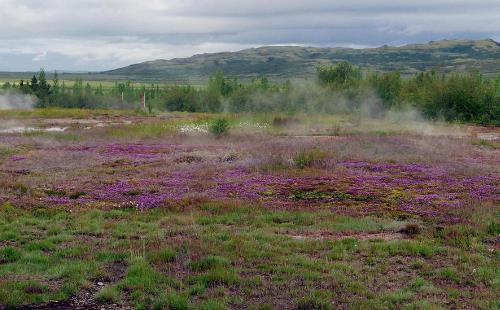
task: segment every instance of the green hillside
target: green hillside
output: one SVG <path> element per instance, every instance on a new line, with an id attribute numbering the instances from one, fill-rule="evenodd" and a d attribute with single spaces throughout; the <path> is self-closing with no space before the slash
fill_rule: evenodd
<path id="1" fill-rule="evenodd" d="M 386 71 L 398 69 L 404 75 L 423 70 L 438 69 L 444 72 L 477 70 L 488 76 L 497 76 L 500 72 L 500 43 L 490 39 L 482 40 L 448 40 L 434 41 L 424 44 L 414 44 L 396 47 L 386 46 L 375 48 L 356 49 L 350 48 L 329 48 L 286 46 L 271 46 L 248 49 L 236 52 L 211 53 L 195 55 L 191 57 L 166 60 L 160 59 L 131 65 L 122 68 L 101 72 L 75 73 L 68 73 L 60 72 L 60 78 L 64 80 L 73 80 L 80 78 L 87 80 L 113 80 L 160 81 L 169 83 L 198 82 L 203 82 L 218 69 L 222 69 L 226 76 L 235 77 L 241 79 L 251 79 L 264 75 L 273 79 L 298 79 L 315 77 L 316 66 L 333 64 L 345 60 L 366 69 L 381 71 Z M 0 80 L 6 80 L 30 79 L 34 72 L 0 72 Z M 51 72 L 47 73 L 48 78 L 52 78 Z"/>
<path id="2" fill-rule="evenodd" d="M 463 71 L 476 69 L 488 75 L 500 74 L 500 43 L 490 39 L 484 40 L 452 40 L 432 41 L 426 44 L 415 44 L 398 47 L 386 46 L 375 48 L 358 49 L 346 48 L 328 48 L 285 46 L 264 47 L 248 49 L 236 52 L 228 52 L 196 55 L 188 58 L 180 58 L 169 60 L 157 60 L 145 62 L 101 73 L 100 76 L 107 76 L 117 78 L 164 80 L 202 80 L 220 68 L 227 75 L 240 78 L 250 78 L 265 75 L 276 78 L 297 78 L 310 77 L 314 75 L 316 65 L 330 64 L 345 60 L 362 67 L 382 71 L 398 69 L 404 74 L 436 68 L 446 72 L 454 70 Z"/>

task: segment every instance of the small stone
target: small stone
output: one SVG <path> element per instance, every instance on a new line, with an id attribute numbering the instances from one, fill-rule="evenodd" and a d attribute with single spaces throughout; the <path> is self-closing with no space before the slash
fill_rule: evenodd
<path id="1" fill-rule="evenodd" d="M 97 284 L 98 286 L 102 286 L 105 284 L 102 282 L 98 282 Z"/>

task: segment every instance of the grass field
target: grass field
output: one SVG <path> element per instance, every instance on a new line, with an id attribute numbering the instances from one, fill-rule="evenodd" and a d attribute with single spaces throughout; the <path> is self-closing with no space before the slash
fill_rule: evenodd
<path id="1" fill-rule="evenodd" d="M 41 110 L 37 111 L 0 111 L 0 308 L 43 309 L 433 309 L 449 308 L 500 309 L 500 194 L 498 129 L 398 120 L 367 120 L 344 116 L 227 115 L 231 129 L 227 136 L 213 137 L 209 128 L 218 115 L 178 113 L 150 116 L 121 111 Z M 8 131 L 13 128 L 33 128 L 28 131 Z"/>
<path id="2" fill-rule="evenodd" d="M 114 88 L 117 83 L 125 83 L 126 80 L 121 81 L 117 80 L 83 80 L 84 87 L 88 83 L 94 90 L 101 85 L 104 91 L 108 91 Z M 160 88 L 175 85 L 185 85 L 185 82 L 174 82 L 176 81 L 168 82 L 158 82 L 154 81 L 150 82 L 145 82 L 135 81 L 130 83 L 137 88 L 146 87 L 150 87 L 153 83 L 156 87 L 158 84 Z M 6 83 L 14 84 L 18 85 L 21 81 L 19 80 L 30 81 L 30 78 L 26 79 L 21 77 L 19 78 L 0 78 L 0 87 Z M 68 80 L 62 79 L 58 82 L 62 85 L 63 81 L 68 90 L 72 88 L 76 81 L 75 79 Z M 196 83 L 190 83 L 189 85 L 196 87 L 204 87 L 204 84 Z"/>

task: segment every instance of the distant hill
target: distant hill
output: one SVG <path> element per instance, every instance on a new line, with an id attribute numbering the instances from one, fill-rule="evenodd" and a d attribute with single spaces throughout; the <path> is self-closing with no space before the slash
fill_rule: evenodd
<path id="1" fill-rule="evenodd" d="M 163 59 L 134 64 L 125 67 L 107 71 L 82 73 L 60 72 L 60 79 L 71 80 L 79 78 L 86 80 L 122 80 L 145 81 L 183 82 L 203 82 L 219 68 L 228 76 L 244 79 L 250 79 L 264 75 L 273 79 L 294 79 L 311 78 L 315 76 L 317 66 L 334 64 L 345 60 L 364 68 L 378 71 L 399 70 L 404 74 L 411 74 L 418 71 L 434 69 L 439 69 L 444 72 L 478 70 L 488 76 L 496 76 L 500 74 L 500 43 L 490 39 L 483 40 L 448 40 L 434 41 L 424 44 L 412 44 L 398 47 L 388 46 L 361 49 L 345 48 L 329 48 L 286 46 L 270 46 L 248 49 L 236 52 L 211 53 L 196 55 L 186 58 L 179 58 L 168 60 Z M 2 80 L 30 79 L 34 72 L 0 72 L 0 85 Z M 52 74 L 48 71 L 47 77 L 52 79 Z"/>
<path id="2" fill-rule="evenodd" d="M 100 73 L 99 77 L 124 78 L 136 80 L 168 80 L 183 81 L 203 80 L 220 68 L 228 76 L 245 79 L 257 77 L 263 75 L 280 79 L 313 77 L 315 73 L 315 66 L 332 64 L 345 60 L 362 67 L 380 71 L 399 69 L 403 74 L 409 74 L 417 71 L 438 68 L 446 73 L 453 70 L 463 71 L 476 69 L 488 75 L 500 74 L 500 43 L 490 39 L 484 40 L 452 40 L 432 41 L 426 44 L 414 44 L 397 47 L 385 46 L 374 48 L 357 49 L 349 48 L 328 48 L 285 46 L 275 46 L 247 49 L 236 52 L 227 52 L 196 55 L 188 58 L 179 58 L 168 60 L 157 60 L 140 63 L 121 68 Z"/>

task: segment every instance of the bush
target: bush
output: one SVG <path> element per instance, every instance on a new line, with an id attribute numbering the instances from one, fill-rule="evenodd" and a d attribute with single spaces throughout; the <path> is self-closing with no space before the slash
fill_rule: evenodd
<path id="1" fill-rule="evenodd" d="M 420 234 L 422 231 L 422 230 L 421 226 L 416 223 L 408 223 L 403 230 L 404 233 L 408 235 L 413 236 Z"/>
<path id="2" fill-rule="evenodd" d="M 318 149 L 313 149 L 311 150 L 305 150 L 298 153 L 294 158 L 294 162 L 297 168 L 301 169 L 313 167 L 320 167 L 324 165 L 326 156 L 326 153 Z"/>
<path id="3" fill-rule="evenodd" d="M 170 111 L 185 111 L 190 112 L 201 111 L 206 110 L 201 106 L 199 93 L 196 90 L 196 89 L 190 86 L 173 86 L 166 91 L 162 98 L 164 108 Z"/>
<path id="4" fill-rule="evenodd" d="M 362 77 L 360 68 L 352 66 L 349 62 L 344 61 L 334 66 L 317 68 L 317 75 L 319 83 L 325 86 L 328 86 L 337 89 L 343 89 L 357 86 L 361 80 Z"/>
<path id="5" fill-rule="evenodd" d="M 474 73 L 467 75 L 463 75 L 455 74 L 448 77 L 437 75 L 422 74 L 417 76 L 414 80 L 409 81 L 410 84 L 414 84 L 413 97 L 418 106 L 423 112 L 427 116 L 431 118 L 438 118 L 442 117 L 449 121 L 472 122 L 486 124 L 498 124 L 500 117 L 500 100 L 499 93 L 492 82 L 484 78 L 478 73 Z"/>
<path id="6" fill-rule="evenodd" d="M 210 128 L 210 132 L 216 136 L 219 137 L 226 135 L 229 133 L 229 123 L 227 119 L 223 118 L 219 118 L 212 124 Z"/>
<path id="7" fill-rule="evenodd" d="M 376 75 L 371 79 L 371 84 L 375 89 L 383 104 L 386 109 L 390 108 L 396 105 L 400 102 L 400 98 L 402 85 L 400 73 L 397 71 L 394 71 Z"/>

